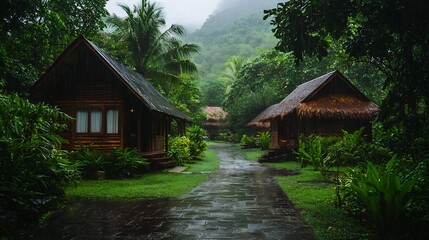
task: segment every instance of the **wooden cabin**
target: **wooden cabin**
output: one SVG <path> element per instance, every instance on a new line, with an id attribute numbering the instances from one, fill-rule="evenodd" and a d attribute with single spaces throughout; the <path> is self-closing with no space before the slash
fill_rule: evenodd
<path id="1" fill-rule="evenodd" d="M 363 126 L 365 129 L 364 135 L 371 136 L 371 121 L 380 108 L 372 102 L 346 79 L 339 71 L 334 71 L 300 85 L 279 103 L 272 105 L 266 109 L 248 124 L 250 126 L 256 126 L 269 123 L 271 136 L 271 148 L 294 148 L 298 147 L 298 141 L 300 136 L 307 136 L 313 134 L 325 136 L 335 135 L 342 136 L 342 129 L 351 132 L 356 130 Z"/>
<path id="2" fill-rule="evenodd" d="M 206 121 L 203 122 L 203 127 L 206 131 L 210 139 L 215 139 L 226 125 L 226 118 L 228 114 L 220 107 L 211 106 L 207 106 L 203 108 L 203 113 L 204 113 L 206 117 Z"/>
<path id="3" fill-rule="evenodd" d="M 187 116 L 178 110 L 147 81 L 139 74 L 113 59 L 105 52 L 90 41 L 82 36 L 76 39 L 58 58 L 52 65 L 32 87 L 30 91 L 31 98 L 36 101 L 42 101 L 56 106 L 61 110 L 74 118 L 67 131 L 61 133 L 68 141 L 68 145 L 63 145 L 64 149 L 72 149 L 84 144 L 96 149 L 109 150 L 115 147 L 130 148 L 136 148 L 140 153 L 165 152 L 168 147 L 167 138 L 172 121 L 178 121 L 179 131 L 184 132 L 186 122 L 190 120 Z"/>

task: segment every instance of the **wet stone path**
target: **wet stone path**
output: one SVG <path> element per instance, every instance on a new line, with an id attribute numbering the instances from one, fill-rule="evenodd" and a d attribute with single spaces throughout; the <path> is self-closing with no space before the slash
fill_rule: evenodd
<path id="1" fill-rule="evenodd" d="M 74 203 L 48 224 L 41 239 L 305 239 L 317 239 L 313 231 L 302 219 L 299 213 L 275 181 L 275 176 L 294 174 L 292 172 L 264 167 L 256 162 L 244 160 L 239 154 L 239 149 L 235 146 L 221 143 L 217 143 L 210 148 L 216 151 L 221 160 L 220 169 L 210 175 L 209 180 L 182 197 L 175 199 L 130 200 L 87 200 Z"/>

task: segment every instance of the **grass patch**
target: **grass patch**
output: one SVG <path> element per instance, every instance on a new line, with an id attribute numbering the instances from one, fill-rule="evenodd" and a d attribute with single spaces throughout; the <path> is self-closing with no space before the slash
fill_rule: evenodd
<path id="1" fill-rule="evenodd" d="M 252 161 L 256 161 L 264 154 L 264 150 L 252 148 L 253 149 L 243 149 L 240 153 L 240 154 L 244 159 Z"/>
<path id="2" fill-rule="evenodd" d="M 298 170 L 302 173 L 300 175 L 276 178 L 283 190 L 301 211 L 306 220 L 314 229 L 320 239 L 371 239 L 371 232 L 366 228 L 358 224 L 355 220 L 351 218 L 341 209 L 335 206 L 335 185 L 331 183 L 327 183 L 324 177 L 318 172 L 312 170 L 311 166 L 301 169 L 299 163 L 295 162 L 287 162 L 283 163 L 273 163 L 265 164 L 270 166 Z"/>
<path id="3" fill-rule="evenodd" d="M 154 173 L 148 173 L 137 179 L 111 180 L 86 180 L 81 182 L 74 187 L 67 189 L 66 194 L 67 197 L 76 198 L 147 198 L 170 197 L 178 197 L 188 192 L 208 179 L 208 175 L 194 174 L 175 174 L 163 172 L 158 172 Z M 196 172 L 209 171 L 213 171 L 219 168 L 219 159 L 216 154 L 216 153 L 210 150 L 206 150 L 205 154 L 203 159 L 192 164 L 186 164 L 189 168 L 188 171 Z"/>
<path id="4" fill-rule="evenodd" d="M 184 165 L 189 168 L 185 171 L 192 172 L 199 172 L 214 171 L 218 169 L 219 169 L 219 163 L 220 161 L 218 157 L 215 152 L 209 149 L 207 151 L 206 149 L 204 156 L 202 160 L 198 160 L 193 163 L 189 163 Z"/>
<path id="5" fill-rule="evenodd" d="M 95 198 L 146 198 L 169 197 L 177 197 L 188 192 L 192 189 L 208 179 L 208 175 L 192 175 L 164 173 L 163 172 L 146 174 L 140 178 L 136 179 L 116 180 L 95 180 L 83 181 L 75 187 L 67 189 L 66 193 L 68 197 Z"/>

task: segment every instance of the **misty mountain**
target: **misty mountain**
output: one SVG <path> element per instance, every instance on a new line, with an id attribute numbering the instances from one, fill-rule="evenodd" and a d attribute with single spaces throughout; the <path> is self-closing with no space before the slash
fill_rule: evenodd
<path id="1" fill-rule="evenodd" d="M 219 4 L 213 15 L 209 16 L 209 17 L 204 24 L 201 29 L 207 31 L 215 31 L 220 29 L 224 29 L 232 26 L 236 20 L 249 15 L 256 13 L 262 13 L 266 9 L 270 9 L 276 7 L 277 3 L 282 1 L 276 0 L 222 0 Z"/>
<path id="2" fill-rule="evenodd" d="M 201 76 L 203 81 L 210 80 L 217 80 L 225 68 L 225 64 L 228 59 L 233 56 L 238 56 L 246 59 L 255 56 L 264 51 L 273 48 L 277 41 L 274 37 L 268 20 L 263 20 L 264 15 L 263 10 L 274 8 L 280 0 L 223 0 L 219 5 L 216 11 L 206 21 L 200 29 L 190 34 L 186 37 L 186 41 L 199 44 L 202 48 L 201 54 L 195 56 L 194 61 L 199 65 Z"/>

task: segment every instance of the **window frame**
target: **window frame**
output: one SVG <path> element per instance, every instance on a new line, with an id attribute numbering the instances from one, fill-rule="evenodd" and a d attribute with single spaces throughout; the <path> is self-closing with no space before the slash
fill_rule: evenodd
<path id="1" fill-rule="evenodd" d="M 79 136 L 98 136 L 102 135 L 117 136 L 121 134 L 122 130 L 121 124 L 122 122 L 122 110 L 121 105 L 117 104 L 104 104 L 106 105 L 98 104 L 77 104 L 74 112 L 75 116 L 75 120 L 73 126 L 73 133 Z M 107 110 L 117 110 L 118 114 L 117 129 L 118 129 L 117 133 L 107 133 Z M 100 132 L 91 132 L 91 125 L 92 121 L 91 116 L 91 112 L 94 110 L 101 110 L 101 127 Z M 77 132 L 77 111 L 85 111 L 87 114 L 87 127 L 86 132 Z"/>

